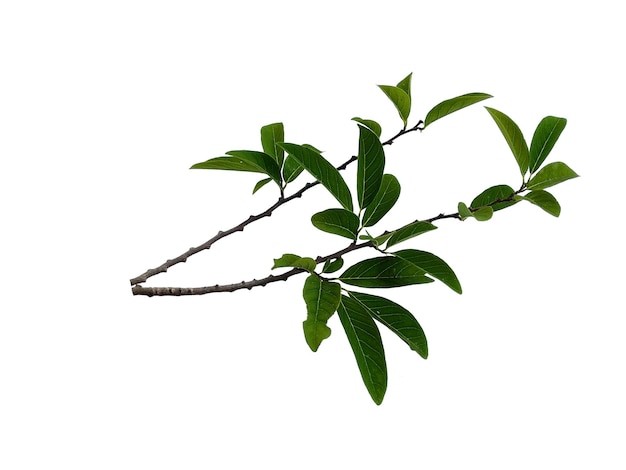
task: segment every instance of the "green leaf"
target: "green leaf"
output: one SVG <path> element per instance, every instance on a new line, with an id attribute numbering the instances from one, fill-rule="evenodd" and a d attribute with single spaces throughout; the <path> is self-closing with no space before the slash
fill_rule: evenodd
<path id="1" fill-rule="evenodd" d="M 382 219 L 396 203 L 400 195 L 401 186 L 399 182 L 395 176 L 388 174 L 383 174 L 380 188 L 378 192 L 371 203 L 367 208 L 363 216 L 363 227 L 369 227 L 374 225 Z"/>
<path id="2" fill-rule="evenodd" d="M 359 236 L 359 239 L 373 241 L 375 246 L 380 246 L 386 242 L 392 236 L 394 232 L 390 232 L 376 237 L 374 237 L 368 234 Z"/>
<path id="3" fill-rule="evenodd" d="M 360 304 L 367 312 L 373 318 L 386 326 L 405 342 L 413 350 L 426 360 L 428 353 L 427 339 L 421 326 L 412 314 L 407 310 L 401 306 L 385 298 L 363 293 L 349 292 L 350 297 Z"/>
<path id="4" fill-rule="evenodd" d="M 419 235 L 426 232 L 437 229 L 437 227 L 432 224 L 428 222 L 422 221 L 416 221 L 401 228 L 393 232 L 394 233 L 387 243 L 387 249 L 392 246 Z"/>
<path id="5" fill-rule="evenodd" d="M 433 282 L 432 279 L 425 276 L 425 272 L 413 264 L 409 262 L 393 256 L 384 256 L 364 260 L 357 263 L 347 269 L 338 279 L 347 284 L 361 287 L 378 288 L 386 288 L 397 287 L 416 284 L 420 284 Z"/>
<path id="6" fill-rule="evenodd" d="M 344 262 L 343 258 L 340 257 L 333 260 L 329 259 L 326 261 L 321 272 L 330 274 L 335 272 L 342 268 Z"/>
<path id="7" fill-rule="evenodd" d="M 204 162 L 197 163 L 190 167 L 193 169 L 206 169 L 227 170 L 251 172 L 261 173 L 265 174 L 265 171 L 257 166 L 253 165 L 246 160 L 230 157 L 223 156 L 210 159 Z"/>
<path id="8" fill-rule="evenodd" d="M 452 113 L 476 103 L 492 97 L 493 96 L 483 93 L 469 93 L 446 100 L 438 104 L 429 111 L 424 122 L 424 128 L 441 118 Z"/>
<path id="9" fill-rule="evenodd" d="M 315 269 L 317 264 L 313 258 L 307 257 L 301 257 L 297 255 L 293 254 L 285 254 L 280 258 L 274 260 L 274 264 L 272 269 L 287 267 L 302 268 L 312 273 Z"/>
<path id="10" fill-rule="evenodd" d="M 428 252 L 412 249 L 405 249 L 391 254 L 397 257 L 409 262 L 413 264 L 428 274 L 444 283 L 454 291 L 461 295 L 462 289 L 459 280 L 448 264 L 440 258 L 433 254 Z"/>
<path id="11" fill-rule="evenodd" d="M 274 123 L 261 127 L 261 139 L 264 152 L 272 157 L 277 163 L 280 169 L 282 167 L 284 158 L 284 150 L 278 146 L 278 143 L 284 141 L 284 128 L 283 123 Z"/>
<path id="12" fill-rule="evenodd" d="M 465 203 L 459 201 L 458 206 L 458 212 L 462 220 L 464 220 L 469 217 L 473 217 L 473 214 L 469 209 Z"/>
<path id="13" fill-rule="evenodd" d="M 380 188 L 385 164 L 385 157 L 382 145 L 374 132 L 366 127 L 359 125 L 360 136 L 359 139 L 359 148 L 357 164 L 357 191 L 359 206 L 362 209 L 367 208 L 374 199 Z"/>
<path id="14" fill-rule="evenodd" d="M 560 215 L 561 209 L 560 205 L 552 194 L 544 190 L 536 190 L 532 191 L 524 196 L 518 196 L 519 200 L 520 199 L 526 200 L 536 205 L 555 217 L 557 217 Z"/>
<path id="15" fill-rule="evenodd" d="M 322 231 L 338 235 L 354 240 L 356 239 L 357 234 L 359 227 L 359 218 L 353 213 L 344 209 L 330 209 L 314 214 L 311 219 L 312 224 L 317 228 Z"/>
<path id="16" fill-rule="evenodd" d="M 533 190 L 541 190 L 555 185 L 570 179 L 578 177 L 576 173 L 564 163 L 560 162 L 555 162 L 547 165 L 537 172 L 537 173 L 528 183 L 527 188 Z"/>
<path id="17" fill-rule="evenodd" d="M 270 178 L 265 178 L 267 179 L 263 179 L 257 182 L 253 190 L 252 194 L 254 194 L 260 189 L 268 183 L 272 181 L 272 179 Z"/>
<path id="18" fill-rule="evenodd" d="M 374 402 L 379 406 L 382 402 L 387 388 L 387 370 L 384 350 L 380 333 L 374 321 L 359 303 L 352 298 L 342 295 L 338 310 L 339 317 L 352 349 L 363 381 Z"/>
<path id="19" fill-rule="evenodd" d="M 357 117 L 353 117 L 352 120 L 364 125 L 365 126 L 371 130 L 376 134 L 378 138 L 380 138 L 382 131 L 381 125 L 377 123 L 378 122 L 372 120 L 364 119 Z"/>
<path id="20" fill-rule="evenodd" d="M 266 174 L 280 186 L 282 182 L 281 177 L 280 170 L 275 160 L 268 155 L 262 152 L 243 150 L 238 150 L 236 151 L 230 151 L 225 153 L 235 159 L 246 161 L 250 164 L 257 167 L 261 172 Z"/>
<path id="21" fill-rule="evenodd" d="M 531 142 L 530 151 L 530 170 L 531 174 L 537 170 L 545 160 L 563 131 L 567 123 L 567 119 L 551 116 L 546 116 L 539 124 L 536 129 Z"/>
<path id="22" fill-rule="evenodd" d="M 529 166 L 529 152 L 527 144 L 521 131 L 515 122 L 512 120 L 505 114 L 493 108 L 485 107 L 495 121 L 508 144 L 519 166 L 522 175 L 523 177 L 528 170 Z"/>
<path id="23" fill-rule="evenodd" d="M 491 219 L 493 215 L 494 209 L 490 206 L 485 206 L 477 209 L 472 213 L 473 217 L 478 221 L 487 221 Z"/>
<path id="24" fill-rule="evenodd" d="M 402 80 L 397 84 L 397 87 L 406 92 L 410 99 L 411 97 L 411 86 L 412 72 L 408 75 Z"/>
<path id="25" fill-rule="evenodd" d="M 496 211 L 506 208 L 516 203 L 518 201 L 495 202 L 510 198 L 514 194 L 514 190 L 509 185 L 498 185 L 489 188 L 481 193 L 472 201 L 471 206 L 474 209 L 485 206 L 491 206 L 495 212 Z"/>
<path id="26" fill-rule="evenodd" d="M 303 295 L 307 309 L 307 318 L 303 323 L 303 327 L 306 341 L 312 351 L 316 352 L 322 341 L 330 336 L 331 331 L 326 323 L 338 308 L 341 298 L 341 286 L 337 283 L 331 282 L 320 279 L 317 275 L 312 274 L 306 279 L 303 290 Z"/>
<path id="27" fill-rule="evenodd" d="M 384 85 L 379 85 L 379 87 L 387 96 L 392 102 L 396 108 L 404 124 L 405 129 L 406 127 L 411 108 L 411 98 L 407 92 L 401 88 L 392 86 Z"/>
<path id="28" fill-rule="evenodd" d="M 286 184 L 287 184 L 293 181 L 301 174 L 304 169 L 296 159 L 292 156 L 288 155 L 284 162 L 283 173 L 283 177 Z"/>
<path id="29" fill-rule="evenodd" d="M 351 194 L 344 180 L 337 169 L 318 153 L 310 148 L 290 143 L 281 143 L 280 145 L 292 156 L 315 178 L 328 189 L 331 194 L 336 198 L 345 209 L 352 211 L 353 207 Z"/>

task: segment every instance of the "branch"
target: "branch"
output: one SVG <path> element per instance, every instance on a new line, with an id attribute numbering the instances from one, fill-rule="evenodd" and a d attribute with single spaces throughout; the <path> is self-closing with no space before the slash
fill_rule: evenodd
<path id="1" fill-rule="evenodd" d="M 295 193 L 290 196 L 285 198 L 282 194 L 278 201 L 264 211 L 258 214 L 249 216 L 248 218 L 239 224 L 225 231 L 220 231 L 213 237 L 197 247 L 192 247 L 184 253 L 175 258 L 169 259 L 158 267 L 148 270 L 142 274 L 129 280 L 132 287 L 147 281 L 150 278 L 160 273 L 164 273 L 171 267 L 177 264 L 186 262 L 188 258 L 197 253 L 208 249 L 215 243 L 233 233 L 242 231 L 250 224 L 260 219 L 271 216 L 274 211 L 291 200 L 302 197 L 304 193 L 313 187 L 321 183 L 318 181 L 308 183 Z M 412 131 L 421 130 L 422 121 L 420 120 L 415 126 L 409 129 L 403 129 L 394 136 L 381 145 L 390 145 L 399 137 Z M 357 160 L 357 156 L 352 156 L 351 158 L 336 168 L 340 171 L 346 169 L 348 165 Z M 165 295 L 197 295 L 195 294 L 162 294 Z M 141 290 L 133 287 L 133 293 L 137 296 L 137 291 Z"/>
<path id="2" fill-rule="evenodd" d="M 183 287 L 143 287 L 140 285 L 134 285 L 132 289 L 133 295 L 158 296 L 172 296 L 201 295 L 218 292 L 232 292 L 243 289 L 251 289 L 255 287 L 264 286 L 271 283 L 281 281 L 285 281 L 290 277 L 307 271 L 299 268 L 295 268 L 280 275 L 270 275 L 261 279 L 254 279 L 251 281 L 243 281 L 238 283 L 200 287 L 185 288 Z M 315 260 L 317 264 L 340 257 L 348 253 L 364 248 L 374 246 L 372 240 L 358 244 L 354 242 L 344 248 L 331 254 L 324 256 L 318 256 Z M 452 218 L 461 220 L 459 213 L 449 214 L 441 214 L 423 221 L 432 222 L 438 220 Z"/>

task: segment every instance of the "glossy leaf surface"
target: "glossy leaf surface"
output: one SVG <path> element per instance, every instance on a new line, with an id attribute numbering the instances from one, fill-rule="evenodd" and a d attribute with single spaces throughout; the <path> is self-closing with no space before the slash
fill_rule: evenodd
<path id="1" fill-rule="evenodd" d="M 555 162 L 547 165 L 538 171 L 533 178 L 531 178 L 527 185 L 528 189 L 535 190 L 545 189 L 570 179 L 578 177 L 576 173 L 564 163 L 560 162 Z"/>
<path id="2" fill-rule="evenodd" d="M 296 159 L 292 156 L 288 155 L 284 161 L 283 172 L 283 177 L 286 184 L 287 184 L 293 181 L 301 174 L 304 169 Z"/>
<path id="3" fill-rule="evenodd" d="M 567 123 L 567 119 L 551 116 L 546 116 L 539 124 L 532 138 L 530 149 L 530 170 L 531 174 L 537 170 L 545 160 L 563 131 Z"/>
<path id="4" fill-rule="evenodd" d="M 303 290 L 303 295 L 307 309 L 307 318 L 303 323 L 303 327 L 306 341 L 312 351 L 316 352 L 322 341 L 330 336 L 332 330 L 327 326 L 327 322 L 337 309 L 339 305 L 341 294 L 341 289 L 339 283 L 329 282 L 321 279 L 316 275 L 312 274 L 306 279 Z"/>
<path id="5" fill-rule="evenodd" d="M 358 117 L 353 117 L 352 120 L 364 125 L 365 126 L 374 132 L 379 139 L 382 133 L 382 129 L 380 125 L 375 121 L 367 119 L 363 119 Z"/>
<path id="6" fill-rule="evenodd" d="M 412 314 L 407 310 L 398 304 L 388 299 L 368 294 L 355 292 L 349 292 L 350 297 L 360 304 L 367 312 L 373 318 L 383 324 L 392 331 L 422 357 L 426 359 L 428 355 L 427 339 L 421 326 Z"/>
<path id="7" fill-rule="evenodd" d="M 357 191 L 359 207 L 363 209 L 367 208 L 374 199 L 380 188 L 385 164 L 385 156 L 381 142 L 373 131 L 366 127 L 359 125 L 359 149 L 357 163 Z"/>
<path id="8" fill-rule="evenodd" d="M 461 294 L 462 290 L 460 283 L 456 275 L 448 264 L 436 255 L 428 252 L 412 249 L 405 249 L 391 254 L 415 265 L 428 274 L 444 283 L 454 291 Z"/>
<path id="9" fill-rule="evenodd" d="M 353 352 L 363 381 L 373 401 L 378 405 L 382 403 L 387 387 L 387 370 L 384 350 L 380 333 L 374 321 L 360 304 L 350 297 L 342 296 L 338 311 L 339 317 Z"/>
<path id="10" fill-rule="evenodd" d="M 483 93 L 469 93 L 446 100 L 438 104 L 428 112 L 424 121 L 424 128 L 441 118 L 471 105 L 492 97 L 493 96 Z"/>
<path id="11" fill-rule="evenodd" d="M 518 201 L 513 200 L 504 202 L 494 202 L 511 198 L 514 193 L 514 189 L 507 185 L 498 185 L 489 188 L 477 196 L 471 203 L 471 207 L 475 209 L 484 206 L 491 205 L 494 211 L 501 210 L 514 204 Z"/>
<path id="12" fill-rule="evenodd" d="M 550 193 L 544 190 L 536 190 L 532 191 L 524 196 L 520 196 L 520 198 L 528 201 L 541 208 L 548 213 L 556 217 L 560 216 L 561 209 L 560 205 L 554 196 Z"/>
<path id="13" fill-rule="evenodd" d="M 344 180 L 337 169 L 318 153 L 310 148 L 290 143 L 282 143 L 281 146 L 292 156 L 335 197 L 344 208 L 350 211 L 353 210 L 352 196 Z"/>
<path id="14" fill-rule="evenodd" d="M 263 151 L 274 159 L 277 163 L 279 168 L 282 168 L 284 157 L 284 150 L 277 144 L 284 141 L 284 128 L 283 123 L 274 123 L 261 127 L 261 138 Z"/>
<path id="15" fill-rule="evenodd" d="M 496 123 L 509 146 L 518 164 L 522 177 L 528 171 L 529 165 L 529 150 L 523 134 L 515 122 L 505 114 L 493 108 L 485 107 Z"/>
<path id="16" fill-rule="evenodd" d="M 356 239 L 359 226 L 359 218 L 353 213 L 344 209 L 336 209 L 330 209 L 314 214 L 311 219 L 312 224 L 317 228 L 322 231 L 338 235 L 354 240 Z"/>
<path id="17" fill-rule="evenodd" d="M 438 227 L 428 222 L 422 221 L 417 221 L 410 224 L 395 231 L 387 243 L 386 247 L 389 248 L 392 246 L 422 234 L 429 231 L 434 230 Z"/>
<path id="18" fill-rule="evenodd" d="M 357 263 L 347 269 L 338 279 L 347 284 L 361 287 L 378 288 L 390 288 L 416 284 L 420 284 L 433 282 L 432 279 L 426 276 L 424 271 L 413 264 L 409 262 L 393 256 L 384 256 L 364 260 Z"/>
<path id="19" fill-rule="evenodd" d="M 363 227 L 369 227 L 374 225 L 382 219 L 396 203 L 400 195 L 401 189 L 400 184 L 395 176 L 388 174 L 384 174 L 382 177 L 381 184 L 378 192 L 371 203 L 364 212 L 363 219 Z"/>

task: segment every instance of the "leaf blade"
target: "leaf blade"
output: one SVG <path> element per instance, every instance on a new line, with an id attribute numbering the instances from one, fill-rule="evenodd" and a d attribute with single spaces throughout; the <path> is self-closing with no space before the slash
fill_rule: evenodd
<path id="1" fill-rule="evenodd" d="M 437 229 L 437 227 L 429 222 L 423 221 L 416 221 L 401 228 L 395 231 L 394 233 L 388 241 L 386 247 L 387 249 L 394 245 L 398 244 L 402 242 L 427 232 L 433 230 Z"/>
<path id="2" fill-rule="evenodd" d="M 257 167 L 264 173 L 274 180 L 280 187 L 282 180 L 280 170 L 275 160 L 270 156 L 262 152 L 246 150 L 237 150 L 226 152 L 226 154 L 232 156 L 230 157 L 246 161 L 250 164 Z"/>
<path id="3" fill-rule="evenodd" d="M 374 402 L 379 406 L 383 401 L 387 386 L 387 370 L 384 350 L 380 333 L 374 321 L 354 299 L 342 295 L 338 310 L 338 314 L 356 360 L 364 384 Z"/>
<path id="4" fill-rule="evenodd" d="M 515 158 L 519 167 L 522 176 L 524 176 L 528 170 L 529 166 L 529 151 L 528 146 L 522 133 L 517 124 L 512 119 L 502 112 L 490 107 L 485 107 L 497 125 L 505 139 Z"/>
<path id="5" fill-rule="evenodd" d="M 385 157 L 383 148 L 381 142 L 373 131 L 366 127 L 359 125 L 359 150 L 357 160 L 357 195 L 360 209 L 366 209 L 371 203 L 380 189 L 385 163 Z"/>
<path id="6" fill-rule="evenodd" d="M 346 210 L 353 211 L 352 196 L 344 180 L 337 169 L 318 153 L 310 148 L 290 143 L 281 143 L 280 145 L 292 156 L 315 178 L 328 189 L 328 190 Z"/>
<path id="7" fill-rule="evenodd" d="M 559 217 L 561 210 L 560 205 L 554 196 L 550 193 L 544 190 L 535 190 L 523 196 L 517 196 L 521 199 L 526 200 L 539 207 L 545 211 L 549 214 L 555 217 Z"/>
<path id="8" fill-rule="evenodd" d="M 402 89 L 396 86 L 382 85 L 378 85 L 378 86 L 392 102 L 396 108 L 406 128 L 411 108 L 411 97 Z"/>
<path id="9" fill-rule="evenodd" d="M 426 336 L 421 326 L 412 314 L 402 306 L 388 299 L 364 293 L 354 292 L 349 292 L 350 297 L 356 300 L 368 313 L 373 318 L 383 324 L 392 331 L 412 349 L 425 359 L 428 357 L 428 348 Z"/>
<path id="10" fill-rule="evenodd" d="M 284 141 L 284 127 L 283 123 L 274 123 L 261 127 L 261 139 L 263 151 L 270 156 L 276 161 L 279 168 L 282 167 L 284 159 L 284 150 L 277 144 Z"/>
<path id="11" fill-rule="evenodd" d="M 566 119 L 553 116 L 546 116 L 538 125 L 531 141 L 530 150 L 530 170 L 531 174 L 537 170 L 545 160 L 559 138 L 567 123 Z"/>
<path id="12" fill-rule="evenodd" d="M 316 352 L 322 341 L 330 336 L 331 332 L 330 328 L 327 326 L 327 322 L 337 309 L 340 303 L 341 289 L 339 284 L 320 279 L 318 275 L 312 274 L 306 279 L 303 289 L 303 297 L 305 301 L 307 309 L 307 319 L 302 323 L 306 341 L 312 351 Z"/>
<path id="13" fill-rule="evenodd" d="M 390 174 L 384 174 L 382 177 L 380 188 L 370 205 L 367 207 L 363 216 L 363 227 L 369 227 L 374 225 L 378 222 L 388 213 L 395 204 L 399 198 L 401 190 L 400 184 L 397 178 Z"/>
<path id="14" fill-rule="evenodd" d="M 322 231 L 355 240 L 358 232 L 359 224 L 359 218 L 353 213 L 344 209 L 340 209 L 329 209 L 317 213 L 312 216 L 311 219 L 312 224 L 317 228 Z"/>
<path id="15" fill-rule="evenodd" d="M 494 211 L 500 210 L 510 206 L 516 204 L 516 200 L 501 202 L 495 202 L 511 198 L 515 191 L 509 185 L 496 185 L 487 189 L 474 198 L 474 199 L 470 205 L 471 208 L 476 209 L 485 206 L 492 206 Z"/>
<path id="16" fill-rule="evenodd" d="M 492 97 L 493 96 L 483 93 L 469 93 L 443 101 L 435 106 L 428 112 L 424 121 L 424 129 L 434 122 L 446 116 L 471 105 Z"/>
<path id="17" fill-rule="evenodd" d="M 433 279 L 426 276 L 424 271 L 411 263 L 393 256 L 383 256 L 360 261 L 346 269 L 342 275 L 338 278 L 343 283 L 360 287 L 375 288 L 389 288 L 417 284 L 421 284 L 433 282 Z"/>
<path id="18" fill-rule="evenodd" d="M 462 287 L 456 275 L 450 266 L 443 260 L 437 256 L 429 252 L 412 249 L 407 249 L 392 253 L 395 256 L 411 263 L 421 269 L 426 273 L 442 282 L 458 294 L 462 294 Z"/>
<path id="19" fill-rule="evenodd" d="M 578 176 L 575 172 L 564 163 L 560 162 L 554 162 L 545 166 L 532 177 L 528 183 L 527 188 L 533 190 L 542 190 Z"/>

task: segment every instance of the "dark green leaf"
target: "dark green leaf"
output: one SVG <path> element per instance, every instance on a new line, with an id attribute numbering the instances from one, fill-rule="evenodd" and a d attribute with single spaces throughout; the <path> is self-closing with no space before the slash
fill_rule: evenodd
<path id="1" fill-rule="evenodd" d="M 340 257 L 333 260 L 330 259 L 326 261 L 321 272 L 330 274 L 335 272 L 342 268 L 344 262 L 343 258 Z"/>
<path id="2" fill-rule="evenodd" d="M 349 292 L 350 297 L 357 301 L 367 312 L 372 317 L 386 326 L 406 343 L 424 359 L 428 358 L 428 351 L 427 340 L 423 330 L 413 315 L 407 310 L 401 306 L 385 298 L 363 293 Z"/>
<path id="3" fill-rule="evenodd" d="M 261 128 L 261 139 L 264 152 L 272 157 L 277 163 L 280 169 L 282 167 L 284 158 L 284 150 L 277 145 L 280 142 L 284 142 L 284 128 L 283 123 L 273 123 Z"/>
<path id="4" fill-rule="evenodd" d="M 396 108 L 403 122 L 405 127 L 406 127 L 411 108 L 411 99 L 409 95 L 403 89 L 393 86 L 379 85 L 379 87 L 387 96 L 392 102 Z"/>
<path id="5" fill-rule="evenodd" d="M 311 219 L 312 224 L 317 228 L 323 231 L 345 237 L 354 240 L 356 239 L 357 234 L 359 227 L 359 218 L 353 213 L 344 209 L 330 209 L 314 214 Z"/>
<path id="6" fill-rule="evenodd" d="M 380 333 L 374 321 L 359 303 L 347 296 L 341 296 L 341 300 L 338 310 L 339 317 L 352 349 L 363 381 L 374 402 L 379 406 L 382 402 L 387 388 L 387 371 L 384 350 Z"/>
<path id="7" fill-rule="evenodd" d="M 489 188 L 481 193 L 472 201 L 471 206 L 472 208 L 476 209 L 483 206 L 492 206 L 494 211 L 501 210 L 514 204 L 518 201 L 513 200 L 504 202 L 495 202 L 511 198 L 515 191 L 509 185 L 498 185 Z"/>
<path id="8" fill-rule="evenodd" d="M 272 179 L 270 178 L 265 178 L 267 179 L 263 179 L 257 182 L 253 190 L 253 193 L 251 194 L 254 194 L 260 189 L 268 183 L 272 181 Z"/>
<path id="9" fill-rule="evenodd" d="M 491 219 L 493 215 L 494 209 L 490 206 L 485 206 L 477 209 L 472 213 L 473 217 L 478 221 L 487 221 Z"/>
<path id="10" fill-rule="evenodd" d="M 387 288 L 434 282 L 432 279 L 425 276 L 425 272 L 413 264 L 409 262 L 393 256 L 384 256 L 364 260 L 357 263 L 347 269 L 338 279 L 347 284 L 361 287 L 378 288 Z"/>
<path id="11" fill-rule="evenodd" d="M 427 115 L 424 122 L 424 129 L 435 121 L 447 115 L 476 103 L 492 97 L 491 95 L 480 93 L 469 93 L 441 102 L 430 110 Z"/>
<path id="12" fill-rule="evenodd" d="M 547 188 L 573 178 L 578 177 L 578 175 L 565 164 L 561 162 L 555 162 L 547 165 L 537 172 L 535 176 L 531 178 L 527 185 L 528 189 L 539 190 Z"/>
<path id="13" fill-rule="evenodd" d="M 292 156 L 335 197 L 345 209 L 352 211 L 353 207 L 351 194 L 344 180 L 337 169 L 318 153 L 307 147 L 289 143 L 282 143 L 281 146 Z"/>
<path id="14" fill-rule="evenodd" d="M 257 167 L 264 173 L 270 177 L 280 186 L 282 181 L 279 167 L 275 160 L 268 155 L 262 152 L 243 150 L 239 150 L 235 151 L 230 151 L 225 153 L 235 159 L 246 161 L 250 164 Z"/>
<path id="15" fill-rule="evenodd" d="M 432 224 L 428 222 L 422 221 L 416 221 L 401 228 L 393 232 L 394 233 L 387 243 L 387 248 L 419 235 L 426 232 L 437 229 L 437 227 Z"/>
<path id="16" fill-rule="evenodd" d="M 395 176 L 388 174 L 384 174 L 381 183 L 380 188 L 373 201 L 367 208 L 363 216 L 363 226 L 366 227 L 372 226 L 379 222 L 396 203 L 400 194 L 400 184 Z"/>
<path id="17" fill-rule="evenodd" d="M 557 217 L 560 215 L 561 209 L 560 205 L 553 195 L 545 190 L 536 190 L 532 191 L 524 196 L 518 196 L 518 198 L 526 200 L 536 205 L 555 217 Z"/>
<path id="18" fill-rule="evenodd" d="M 283 173 L 283 177 L 286 184 L 287 184 L 293 181 L 301 174 L 304 169 L 296 159 L 292 156 L 288 155 L 284 162 Z"/>
<path id="19" fill-rule="evenodd" d="M 377 136 L 379 138 L 380 138 L 382 131 L 381 125 L 377 123 L 378 122 L 372 120 L 364 119 L 357 117 L 353 117 L 352 120 L 364 125 L 374 132 Z"/>
<path id="20" fill-rule="evenodd" d="M 530 149 L 530 170 L 531 174 L 537 170 L 545 160 L 563 131 L 567 123 L 567 119 L 551 116 L 546 116 L 539 124 L 532 138 Z"/>
<path id="21" fill-rule="evenodd" d="M 301 268 L 306 270 L 310 272 L 314 271 L 316 267 L 316 261 L 309 257 L 301 257 L 297 255 L 293 254 L 285 254 L 280 258 L 274 260 L 274 264 L 272 269 L 275 269 L 285 267 L 290 267 Z"/>
<path id="22" fill-rule="evenodd" d="M 307 318 L 303 323 L 303 327 L 306 341 L 312 351 L 316 352 L 322 341 L 330 336 L 331 331 L 327 324 L 328 319 L 334 314 L 339 305 L 341 297 L 341 289 L 338 283 L 331 282 L 320 279 L 317 275 L 312 274 L 306 279 L 303 290 L 303 295 L 307 308 Z"/>
<path id="23" fill-rule="evenodd" d="M 359 139 L 359 148 L 357 164 L 357 191 L 359 207 L 363 209 L 367 208 L 374 199 L 380 188 L 385 164 L 385 157 L 382 145 L 374 132 L 366 127 L 359 125 L 360 136 Z"/>
<path id="24" fill-rule="evenodd" d="M 519 166 L 522 176 L 524 176 L 529 167 L 529 152 L 527 144 L 523 135 L 516 123 L 505 114 L 493 108 L 485 107 L 495 121 L 508 144 Z"/>
<path id="25" fill-rule="evenodd" d="M 439 280 L 456 292 L 462 294 L 462 289 L 459 280 L 448 264 L 440 258 L 431 253 L 423 251 L 411 249 L 406 249 L 391 254 L 415 265 L 426 273 Z"/>

